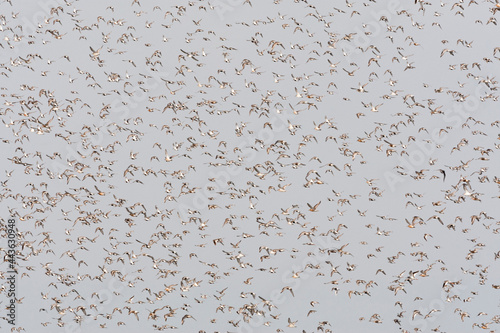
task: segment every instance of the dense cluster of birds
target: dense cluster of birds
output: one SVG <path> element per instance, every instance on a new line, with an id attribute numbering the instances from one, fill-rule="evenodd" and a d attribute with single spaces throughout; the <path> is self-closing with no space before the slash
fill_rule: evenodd
<path id="1" fill-rule="evenodd" d="M 152 331 L 215 332 L 494 332 L 500 327 L 499 162 L 500 118 L 496 74 L 500 68 L 500 46 L 496 45 L 498 1 L 427 2 L 422 0 L 384 2 L 379 0 L 319 2 L 310 0 L 240 1 L 180 1 L 176 2 L 55 0 L 32 3 L 7 0 L 0 5 L 0 148 L 1 152 L 0 199 L 3 240 L 7 236 L 6 220 L 11 216 L 17 220 L 18 322 L 9 325 L 3 309 L 1 331 L 52 332 L 148 332 Z M 2 264 L 2 309 L 6 305 L 6 264 Z M 6 256 L 6 241 L 0 248 Z"/>

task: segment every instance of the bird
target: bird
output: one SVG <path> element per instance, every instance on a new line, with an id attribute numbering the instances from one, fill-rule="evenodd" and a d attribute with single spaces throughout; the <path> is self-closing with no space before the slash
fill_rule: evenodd
<path id="1" fill-rule="evenodd" d="M 309 206 L 309 211 L 314 212 L 316 212 L 318 208 L 321 203 L 321 201 L 320 201 L 313 206 L 311 204 L 307 203 L 308 208 Z"/>

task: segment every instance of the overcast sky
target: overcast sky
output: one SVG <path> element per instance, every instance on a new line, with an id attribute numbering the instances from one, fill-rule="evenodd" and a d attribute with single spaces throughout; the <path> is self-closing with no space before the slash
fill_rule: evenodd
<path id="1" fill-rule="evenodd" d="M 164 3 L 151 1 L 67 1 L 3 2 L 0 6 L 1 167 L 2 222 L 14 211 L 20 233 L 17 324 L 28 332 L 97 332 L 101 327 L 109 332 L 152 332 L 162 327 L 183 332 L 317 332 L 321 327 L 336 332 L 431 332 L 471 332 L 475 330 L 496 331 L 499 301 L 498 232 L 498 119 L 497 84 L 500 50 L 493 37 L 498 33 L 493 2 L 425 4 L 399 1 L 333 1 L 185 1 Z M 3 289 L 2 307 L 10 301 Z M 12 327 L 2 320 L 1 329 Z"/>

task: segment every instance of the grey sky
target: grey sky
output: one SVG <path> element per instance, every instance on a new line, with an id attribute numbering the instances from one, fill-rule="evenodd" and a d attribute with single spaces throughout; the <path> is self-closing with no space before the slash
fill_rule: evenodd
<path id="1" fill-rule="evenodd" d="M 105 325 L 107 332 L 152 332 L 166 324 L 180 332 L 316 332 L 321 328 L 335 332 L 464 332 L 496 330 L 499 303 L 498 230 L 498 107 L 497 81 L 500 51 L 494 37 L 498 32 L 494 2 L 432 4 L 397 1 L 335 2 L 303 1 L 184 1 L 165 3 L 149 1 L 46 1 L 29 2 L 13 1 L 0 4 L 1 47 L 1 190 L 2 224 L 15 211 L 21 236 L 18 285 L 18 324 L 28 332 L 95 332 Z M 3 290 L 2 307 L 9 301 Z M 12 328 L 1 320 L 1 329 Z M 177 310 L 168 318 L 169 308 Z"/>

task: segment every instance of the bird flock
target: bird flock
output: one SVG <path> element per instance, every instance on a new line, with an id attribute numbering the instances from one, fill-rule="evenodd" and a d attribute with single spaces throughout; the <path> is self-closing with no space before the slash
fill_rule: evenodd
<path id="1" fill-rule="evenodd" d="M 1 270 L 1 331 L 52 332 L 340 332 L 496 332 L 500 327 L 500 191 L 500 116 L 497 74 L 500 69 L 497 19 L 500 5 L 497 1 L 351 1 L 273 0 L 126 1 L 40 0 L 32 2 L 5 0 L 0 5 L 0 144 Z M 17 220 L 17 322 L 9 324 L 5 307 L 8 302 L 7 219 Z"/>

